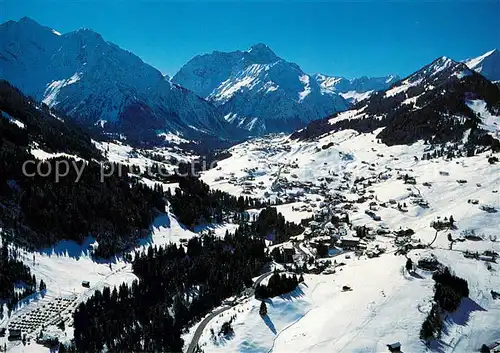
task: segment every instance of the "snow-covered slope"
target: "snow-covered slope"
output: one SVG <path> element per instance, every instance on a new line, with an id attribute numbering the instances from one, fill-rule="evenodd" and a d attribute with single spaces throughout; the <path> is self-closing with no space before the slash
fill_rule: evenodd
<path id="1" fill-rule="evenodd" d="M 0 337 L 0 343 L 2 347 L 6 346 L 8 352 L 26 353 L 31 352 L 49 353 L 55 350 L 36 342 L 36 334 L 43 325 L 42 331 L 51 333 L 63 343 L 67 344 L 73 337 L 73 313 L 79 304 L 87 300 L 97 291 L 102 291 L 104 287 L 117 287 L 123 283 L 131 284 L 138 277 L 133 273 L 132 265 L 121 256 L 105 261 L 96 262 L 90 254 L 90 249 L 98 245 L 94 238 L 89 237 L 83 244 L 78 244 L 72 241 L 62 241 L 49 248 L 41 249 L 33 252 L 24 250 L 19 250 L 19 259 L 29 266 L 33 274 L 47 284 L 47 292 L 42 296 L 38 293 L 26 299 L 8 316 L 6 306 L 1 306 L 4 312 L 0 314 L 0 327 L 7 327 L 8 323 L 19 321 L 33 313 L 40 311 L 47 315 L 37 331 L 27 335 L 28 341 L 26 346 L 20 341 L 9 342 L 6 337 Z M 150 245 L 163 246 L 173 243 L 180 244 L 182 239 L 188 239 L 196 235 L 177 222 L 176 218 L 167 208 L 164 213 L 159 216 L 152 222 L 150 234 L 129 253 L 133 254 L 135 250 L 141 251 L 147 249 Z M 47 308 L 61 300 L 60 297 L 69 303 L 68 308 L 57 315 L 66 322 L 66 328 L 61 331 L 53 322 L 55 314 Z M 90 287 L 86 288 L 81 285 L 82 280 L 90 281 Z"/>
<path id="2" fill-rule="evenodd" d="M 239 195 L 265 196 L 297 199 L 293 203 L 277 206 L 287 219 L 298 221 L 303 217 L 302 207 L 310 208 L 306 216 L 319 216 L 326 209 L 341 209 L 348 214 L 353 227 L 366 225 L 371 231 L 367 246 L 370 250 L 376 246 L 386 250 L 380 257 L 370 258 L 366 255 L 341 254 L 331 260 L 330 274 L 304 274 L 305 281 L 294 292 L 267 300 L 268 313 L 266 317 L 259 316 L 260 301 L 252 297 L 235 302 L 233 307 L 212 319 L 202 334 L 198 345 L 207 353 L 228 352 L 282 353 L 295 352 L 384 352 L 388 343 L 400 341 L 404 352 L 475 352 L 483 344 L 489 344 L 500 338 L 498 325 L 500 302 L 491 296 L 490 291 L 500 288 L 499 263 L 464 257 L 464 251 L 500 251 L 497 233 L 500 212 L 491 213 L 481 210 L 480 205 L 487 204 L 500 211 L 498 193 L 499 165 L 488 163 L 489 152 L 472 157 L 420 159 L 432 147 L 422 141 L 410 145 L 388 146 L 377 141 L 374 134 L 345 130 L 328 134 L 314 141 L 296 141 L 281 135 L 251 140 L 231 148 L 231 156 L 203 175 L 203 179 L 213 187 Z M 36 276 L 47 283 L 49 290 L 44 299 L 35 300 L 14 312 L 10 319 L 5 312 L 4 323 L 10 322 L 60 297 L 69 298 L 77 303 L 85 300 L 97 290 L 136 279 L 130 264 L 119 257 L 112 264 L 94 262 L 88 254 L 91 239 L 81 246 L 68 242 L 59 243 L 53 248 L 35 252 L 20 251 L 21 256 Z M 418 269 L 411 275 L 404 270 L 405 256 L 394 256 L 399 247 L 395 234 L 376 234 L 381 228 L 396 231 L 402 227 L 414 229 L 412 241 L 427 248 L 410 250 L 407 256 L 415 261 L 432 255 L 469 283 L 470 294 L 456 313 L 451 313 L 446 317 L 442 336 L 428 349 L 419 338 L 420 328 L 432 304 L 434 282 L 431 272 Z M 170 242 L 178 243 L 197 234 L 185 229 L 167 209 L 165 214 L 154 221 L 150 238 L 134 250 L 143 249 L 146 244 L 161 246 Z M 454 216 L 458 228 L 449 231 L 453 239 L 463 238 L 467 232 L 475 232 L 483 240 L 455 242 L 451 250 L 446 231 L 440 232 L 431 246 L 436 233 L 429 222 L 450 215 Z M 140 164 L 129 147 L 114 143 L 102 145 L 110 160 Z M 38 346 L 33 341 L 26 346 L 19 342 L 6 342 L 13 352 L 50 351 Z M 226 338 L 217 335 L 223 323 L 232 319 L 234 335 Z M 324 199 L 340 194 L 357 202 L 335 204 Z M 376 222 L 363 211 L 373 206 L 382 219 Z M 66 335 L 59 333 L 60 340 L 66 341 L 72 338 L 72 327 L 66 324 Z M 400 176 L 407 174 L 416 177 L 416 185 L 405 183 Z M 196 331 L 194 326 L 184 337 L 187 347 Z M 473 100 L 469 103 L 478 112 L 482 111 L 483 104 Z M 390 199 L 407 206 L 404 212 L 391 204 Z M 91 281 L 91 288 L 83 288 L 80 284 L 83 279 Z M 428 207 L 422 207 L 414 201 L 421 199 L 428 201 Z M 301 244 L 314 254 L 314 250 L 306 241 Z M 281 180 L 276 188 L 271 185 L 277 178 Z M 350 286 L 353 291 L 342 291 L 344 285 Z M 479 205 L 469 203 L 471 199 L 479 200 Z M 458 179 L 465 179 L 467 183 L 457 183 Z M 69 312 L 63 315 L 71 320 Z"/>
<path id="3" fill-rule="evenodd" d="M 316 80 L 311 76 L 303 72 L 298 65 L 286 61 L 278 57 L 269 47 L 263 44 L 256 44 L 246 51 L 222 52 L 216 52 L 195 57 L 182 67 L 180 71 L 173 77 L 173 81 L 193 91 L 217 105 L 227 120 L 239 126 L 257 133 L 292 131 L 312 121 L 346 108 L 346 102 L 337 94 L 323 91 Z"/>
<path id="4" fill-rule="evenodd" d="M 400 79 L 397 75 L 390 75 L 382 77 L 368 77 L 364 76 L 359 78 L 349 79 L 342 77 L 329 76 L 322 74 L 317 74 L 314 76 L 320 85 L 323 91 L 333 93 L 337 93 L 339 94 L 350 103 L 356 103 L 367 98 L 375 91 L 385 90 Z"/>
<path id="5" fill-rule="evenodd" d="M 288 219 L 296 222 L 314 215 L 317 221 L 325 211 L 348 215 L 352 226 L 347 232 L 354 234 L 353 227 L 366 226 L 370 231 L 366 240 L 367 251 L 362 254 L 342 253 L 332 259 L 328 271 L 318 274 L 304 274 L 305 283 L 289 294 L 267 300 L 268 314 L 264 317 L 259 315 L 260 301 L 253 297 L 235 300 L 233 307 L 212 319 L 202 333 L 199 344 L 206 353 L 229 352 L 279 353 L 298 352 L 384 352 L 388 343 L 400 341 L 404 352 L 475 352 L 483 344 L 490 344 L 499 339 L 500 300 L 495 300 L 490 291 L 500 288 L 499 263 L 465 257 L 465 251 L 500 251 L 500 243 L 497 238 L 500 210 L 498 191 L 500 165 L 488 162 L 490 151 L 471 157 L 460 156 L 425 159 L 423 155 L 441 150 L 441 146 L 433 146 L 420 141 L 407 145 L 387 146 L 376 139 L 380 129 L 365 134 L 347 129 L 328 133 L 312 141 L 293 140 L 283 135 L 253 139 L 232 147 L 231 156 L 203 174 L 202 179 L 213 187 L 238 195 L 272 199 L 277 197 L 290 203 L 276 206 Z M 88 247 L 96 244 L 90 238 L 82 247 L 70 242 L 59 242 L 55 247 L 34 252 L 21 251 L 20 255 L 36 276 L 47 283 L 49 289 L 45 298 L 26 303 L 9 318 L 6 312 L 0 323 L 5 325 L 61 297 L 70 299 L 74 305 L 89 298 L 95 291 L 136 279 L 130 264 L 119 257 L 114 262 L 97 263 L 88 255 Z M 415 262 L 424 257 L 434 256 L 468 282 L 470 293 L 457 312 L 446 314 L 442 336 L 428 348 L 419 337 L 420 328 L 432 305 L 434 283 L 431 272 L 417 269 L 412 273 L 405 271 L 406 256 L 394 255 L 406 245 L 395 233 L 402 228 L 411 228 L 416 232 L 406 241 L 425 247 L 408 251 L 406 255 Z M 159 246 L 172 242 L 179 243 L 196 235 L 181 225 L 167 208 L 165 213 L 154 221 L 150 237 L 132 250 L 140 250 L 149 244 Z M 99 144 L 109 160 L 145 166 L 152 163 L 143 153 L 118 143 Z M 486 102 L 475 99 L 468 101 L 468 106 L 485 118 L 483 123 L 493 127 L 498 119 L 485 113 Z M 32 342 L 24 347 L 21 342 L 7 342 L 6 338 L 0 338 L 0 346 L 5 341 L 12 352 L 50 351 Z M 456 219 L 456 228 L 437 233 L 430 225 L 431 221 L 451 215 Z M 315 253 L 311 233 L 297 236 L 300 247 L 312 257 Z M 65 342 L 72 338 L 71 315 L 74 306 L 62 314 L 69 319 L 65 334 L 58 332 L 59 338 Z M 224 323 L 232 321 L 234 334 L 226 338 L 216 334 Z M 338 238 L 338 230 L 320 226 L 318 231 L 327 234 L 328 239 Z M 367 255 L 369 250 L 382 248 L 386 252 L 373 258 Z M 195 333 L 195 325 L 184 337 L 187 347 Z M 381 219 L 374 220 L 365 212 L 373 209 Z M 416 184 L 405 183 L 403 175 L 414 177 Z M 474 241 L 466 239 L 464 235 L 474 233 L 480 237 Z M 90 280 L 91 288 L 81 287 L 81 280 Z M 494 211 L 485 212 L 482 205 L 489 205 Z M 163 184 L 164 189 L 176 187 L 171 184 Z M 457 241 L 450 244 L 448 233 Z M 176 152 L 164 150 L 166 157 Z M 414 82 L 418 75 L 402 85 Z M 344 291 L 342 286 L 349 286 L 352 290 Z M 142 177 L 142 182 L 154 183 Z"/>
<path id="6" fill-rule="evenodd" d="M 233 318 L 234 335 L 229 339 L 214 338 L 207 327 L 200 341 L 201 348 L 207 353 L 228 352 L 385 352 L 389 343 L 402 342 L 402 352 L 476 352 L 484 344 L 491 344 L 500 339 L 500 331 L 494 323 L 500 318 L 500 301 L 491 296 L 490 290 L 498 291 L 500 280 L 498 263 L 464 257 L 465 251 L 500 251 L 497 233 L 500 212 L 485 212 L 480 205 L 488 205 L 499 211 L 499 165 L 488 163 L 489 152 L 471 157 L 421 159 L 427 152 L 441 149 L 420 141 L 409 145 L 387 146 L 374 138 L 380 129 L 373 134 L 346 130 L 326 134 L 313 141 L 295 141 L 283 136 L 255 139 L 231 148 L 231 157 L 219 163 L 219 168 L 204 173 L 203 179 L 213 187 L 239 195 L 293 198 L 291 216 L 299 214 L 303 204 L 312 209 L 316 219 L 329 209 L 340 214 L 348 211 L 352 227 L 367 226 L 373 238 L 366 240 L 368 249 L 383 248 L 386 253 L 374 258 L 364 255 L 340 255 L 330 260 L 336 271 L 317 275 L 305 275 L 305 283 L 292 293 L 267 300 L 268 316 L 262 318 L 258 312 L 260 302 L 253 299 L 240 303 L 210 323 L 210 329 L 217 333 L 223 323 Z M 408 251 L 407 256 L 414 261 L 432 256 L 469 282 L 470 293 L 457 312 L 446 314 L 442 336 L 427 348 L 419 336 L 421 326 L 432 305 L 434 283 L 431 272 L 417 269 L 412 275 L 404 270 L 405 256 L 395 256 L 402 239 L 393 233 L 387 234 L 378 231 L 403 229 L 410 228 L 415 231 L 411 241 L 424 247 Z M 457 221 L 455 229 L 438 232 L 430 226 L 431 221 L 451 215 Z M 316 231 L 330 238 L 339 234 L 320 225 Z M 375 210 L 380 219 L 376 221 L 366 214 L 367 209 Z M 405 173 L 415 178 L 415 185 L 403 181 Z M 470 105 L 480 112 L 484 105 L 474 100 Z M 463 239 L 466 234 L 479 234 L 477 241 Z M 311 236 L 310 232 L 299 237 L 305 246 Z M 447 233 L 454 239 L 462 239 L 450 245 Z M 353 291 L 342 291 L 344 285 L 351 287 Z M 278 186 L 272 186 L 273 181 L 279 178 Z"/>
<path id="7" fill-rule="evenodd" d="M 9 21 L 0 26 L 0 76 L 20 88 L 24 93 L 44 102 L 51 107 L 55 107 L 74 117 L 91 125 L 96 124 L 108 130 L 144 139 L 154 137 L 157 133 L 166 132 L 192 138 L 206 135 L 227 136 L 225 129 L 227 124 L 220 116 L 213 105 L 200 98 L 190 91 L 173 84 L 156 69 L 146 64 L 138 57 L 112 43 L 106 41 L 97 33 L 88 29 L 82 29 L 62 35 L 28 18 L 23 18 L 17 22 Z"/>
<path id="8" fill-rule="evenodd" d="M 465 60 L 464 63 L 471 69 L 481 74 L 487 78 L 492 81 L 500 81 L 500 52 L 498 49 L 494 49 L 489 51 L 482 55 L 475 58 Z"/>

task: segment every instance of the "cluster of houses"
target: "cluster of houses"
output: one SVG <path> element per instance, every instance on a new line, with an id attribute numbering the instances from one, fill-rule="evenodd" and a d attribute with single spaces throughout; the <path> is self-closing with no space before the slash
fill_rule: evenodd
<path id="1" fill-rule="evenodd" d="M 355 231 L 350 229 L 346 211 L 342 206 L 343 203 L 349 203 L 345 196 L 337 192 L 326 195 L 325 200 L 320 203 L 320 209 L 315 215 L 314 219 L 310 221 L 304 235 L 309 240 L 309 244 L 314 247 L 318 247 L 325 244 L 330 250 L 340 248 L 344 250 L 352 250 L 357 251 L 366 249 L 367 245 L 366 241 L 360 238 L 355 236 Z"/>
<path id="2" fill-rule="evenodd" d="M 486 250 L 482 253 L 469 251 L 467 250 L 462 254 L 467 258 L 471 258 L 488 262 L 496 262 L 497 259 L 499 254 L 497 252 L 490 250 Z"/>
<path id="3" fill-rule="evenodd" d="M 293 211 L 301 211 L 314 212 L 314 218 L 310 220 L 304 235 L 311 247 L 322 247 L 323 254 L 325 245 L 330 249 L 346 249 L 366 254 L 371 257 L 380 255 L 384 249 L 370 247 L 369 243 L 378 235 L 383 234 L 387 235 L 392 232 L 384 227 L 382 223 L 368 227 L 361 234 L 351 227 L 348 214 L 359 210 L 360 204 L 368 203 L 368 208 L 364 210 L 365 214 L 375 222 L 379 222 L 383 219 L 377 212 L 382 208 L 393 208 L 402 212 L 409 212 L 406 203 L 399 203 L 392 199 L 385 202 L 380 202 L 371 187 L 376 184 L 392 178 L 394 174 L 407 185 L 410 193 L 409 203 L 425 208 L 429 207 L 428 203 L 412 185 L 416 185 L 416 178 L 410 175 L 412 169 L 391 168 L 387 166 L 383 172 L 375 172 L 375 165 L 364 163 L 373 168 L 373 172 L 362 177 L 353 178 L 353 174 L 349 172 L 337 173 L 331 171 L 328 175 L 319 176 L 315 181 L 301 181 L 292 169 L 298 168 L 297 162 L 292 163 L 274 163 L 266 167 L 279 167 L 270 175 L 274 180 L 271 190 L 266 190 L 264 197 L 270 197 L 273 192 L 283 201 L 287 203 L 302 201 L 303 205 L 291 207 Z M 232 173 L 228 182 L 244 187 L 244 193 L 252 194 L 257 187 L 265 188 L 263 182 L 256 182 L 254 178 L 259 176 L 258 168 L 247 168 L 243 171 L 248 175 L 238 178 Z M 261 147 L 267 154 L 278 153 L 284 150 L 284 146 L 268 146 L 263 142 Z M 397 241 L 396 245 L 407 246 L 411 237 L 396 235 L 390 235 Z M 284 249 L 285 255 L 291 259 L 295 254 L 295 249 L 291 246 L 290 249 Z M 351 194 L 347 198 L 346 191 Z M 317 195 L 315 201 L 313 195 Z"/>
<path id="4" fill-rule="evenodd" d="M 320 183 L 318 188 L 321 195 L 324 199 L 319 205 L 319 210 L 315 214 L 314 218 L 309 223 L 304 235 L 312 247 L 326 246 L 330 249 L 341 249 L 354 251 L 358 254 L 364 254 L 369 257 L 377 257 L 386 250 L 378 246 L 369 246 L 370 242 L 375 239 L 377 234 L 394 238 L 394 244 L 405 252 L 412 248 L 422 248 L 423 244 L 418 244 L 412 238 L 413 230 L 403 229 L 393 232 L 383 224 L 364 226 L 361 232 L 356 230 L 349 224 L 348 211 L 358 211 L 359 204 L 368 202 L 368 208 L 363 212 L 377 223 L 383 219 L 376 213 L 382 208 L 393 208 L 403 212 L 407 211 L 407 203 L 399 203 L 395 200 L 391 199 L 386 202 L 382 202 L 378 200 L 373 190 L 368 189 L 373 185 L 392 177 L 392 170 L 386 166 L 387 171 L 377 174 L 373 173 L 369 176 L 357 178 L 349 186 L 352 175 L 344 173 L 343 177 L 337 176 L 341 182 L 333 191 L 327 187 L 323 188 Z M 429 207 L 428 203 L 420 194 L 415 192 L 412 187 L 407 187 L 410 192 L 408 201 L 423 208 Z M 416 184 L 416 179 L 406 174 L 401 168 L 397 173 L 399 179 L 403 180 L 407 184 L 412 185 Z M 348 197 L 340 192 L 346 189 L 358 197 Z"/>
<path id="5" fill-rule="evenodd" d="M 236 177 L 234 172 L 230 173 L 230 175 L 228 179 L 225 178 L 227 177 L 221 176 L 218 177 L 213 181 L 218 182 L 227 180 L 228 184 L 239 186 L 243 188 L 242 194 L 247 195 L 252 195 L 256 189 L 265 189 L 264 183 L 262 181 L 257 184 L 253 182 L 255 179 L 254 173 L 256 172 L 256 168 L 252 168 L 252 170 L 245 170 L 248 174 L 241 177 Z"/>

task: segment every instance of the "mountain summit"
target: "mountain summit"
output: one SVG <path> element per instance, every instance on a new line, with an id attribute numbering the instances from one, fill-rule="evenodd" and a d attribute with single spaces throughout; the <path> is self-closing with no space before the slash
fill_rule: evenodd
<path id="1" fill-rule="evenodd" d="M 487 78 L 492 81 L 500 81 L 500 52 L 498 49 L 494 49 L 489 51 L 482 55 L 475 58 L 465 60 L 464 63 L 471 69 L 481 74 Z"/>
<path id="2" fill-rule="evenodd" d="M 219 52 L 197 56 L 192 59 L 173 77 L 172 81 L 191 90 L 216 105 L 229 122 L 258 134 L 271 132 L 292 131 L 305 125 L 311 121 L 345 109 L 347 105 L 344 99 L 334 92 L 324 92 L 314 77 L 303 72 L 297 64 L 288 62 L 276 55 L 267 45 L 260 43 L 254 45 L 245 51 Z"/>
<path id="3" fill-rule="evenodd" d="M 261 43 L 258 43 L 249 48 L 248 52 L 253 58 L 255 63 L 271 63 L 275 61 L 280 60 L 279 59 L 275 53 L 274 53 L 270 47 L 265 44 Z"/>
<path id="4" fill-rule="evenodd" d="M 218 137 L 227 136 L 226 127 L 230 127 L 221 117 L 213 105 L 191 92 L 172 83 L 156 69 L 142 61 L 139 57 L 103 39 L 101 35 L 89 29 L 82 29 L 62 35 L 55 30 L 42 26 L 30 18 L 23 18 L 18 21 L 10 21 L 0 25 L 0 76 L 18 87 L 26 94 L 62 111 L 88 125 L 97 125 L 110 132 L 120 133 L 143 141 L 155 139 L 159 133 L 172 133 L 189 138 Z"/>

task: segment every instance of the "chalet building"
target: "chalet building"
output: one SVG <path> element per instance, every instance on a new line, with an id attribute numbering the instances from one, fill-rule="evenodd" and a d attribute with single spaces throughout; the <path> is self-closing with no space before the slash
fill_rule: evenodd
<path id="1" fill-rule="evenodd" d="M 397 343 L 388 344 L 387 346 L 390 352 L 392 353 L 397 352 L 401 352 L 401 346 L 400 342 L 395 342 Z"/>
<path id="2" fill-rule="evenodd" d="M 85 280 L 83 281 L 82 282 L 82 286 L 88 288 L 90 288 L 90 282 Z"/>
<path id="3" fill-rule="evenodd" d="M 340 239 L 340 247 L 342 247 L 344 249 L 356 249 L 358 248 L 360 244 L 360 240 L 359 238 L 349 237 L 344 237 Z"/>

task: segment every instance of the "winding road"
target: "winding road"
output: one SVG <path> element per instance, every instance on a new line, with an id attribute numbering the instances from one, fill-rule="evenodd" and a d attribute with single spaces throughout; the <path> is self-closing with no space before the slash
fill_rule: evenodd
<path id="1" fill-rule="evenodd" d="M 218 309 L 201 321 L 196 330 L 186 352 L 187 353 L 194 353 L 198 345 L 199 340 L 204 330 L 210 321 L 215 317 L 224 312 L 228 310 L 239 303 L 236 303 L 232 305 L 226 305 Z M 253 284 L 252 287 L 253 290 L 266 278 L 275 271 L 269 271 L 259 276 Z"/>
<path id="2" fill-rule="evenodd" d="M 274 271 L 270 271 L 268 272 L 267 272 L 258 277 L 257 279 L 252 286 L 253 290 L 254 289 L 266 278 L 273 273 L 274 273 Z"/>
<path id="3" fill-rule="evenodd" d="M 300 244 L 302 243 L 298 242 L 296 243 L 293 244 L 293 245 L 295 249 L 298 254 L 302 254 L 302 258 L 303 257 L 307 259 L 309 255 L 300 247 Z"/>
<path id="4" fill-rule="evenodd" d="M 198 326 L 194 334 L 190 344 L 186 352 L 187 353 L 194 353 L 198 345 L 198 342 L 205 328 L 212 319 L 220 314 L 225 311 L 231 308 L 233 306 L 225 306 L 215 311 L 205 318 Z"/>

